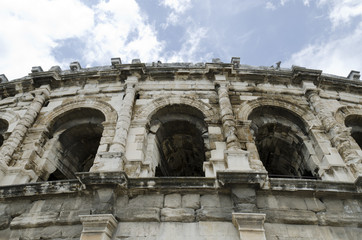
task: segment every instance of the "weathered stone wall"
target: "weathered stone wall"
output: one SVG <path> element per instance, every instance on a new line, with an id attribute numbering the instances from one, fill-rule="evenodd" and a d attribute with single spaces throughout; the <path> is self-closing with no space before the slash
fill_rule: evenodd
<path id="1" fill-rule="evenodd" d="M 362 83 L 358 80 L 324 74 L 320 71 L 293 66 L 289 69 L 244 66 L 235 57 L 230 64 L 217 62 L 202 64 L 145 64 L 135 61 L 131 64 L 121 64 L 120 60 L 112 59 L 112 66 L 83 69 L 76 63 L 72 63 L 71 70 L 62 71 L 58 66 L 44 72 L 35 67 L 27 77 L 0 84 L 0 239 L 201 239 L 360 239 L 362 220 L 361 180 L 362 168 L 362 129 Z"/>

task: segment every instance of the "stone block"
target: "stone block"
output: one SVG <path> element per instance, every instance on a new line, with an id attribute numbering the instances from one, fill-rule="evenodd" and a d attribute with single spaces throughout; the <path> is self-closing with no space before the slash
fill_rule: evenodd
<path id="1" fill-rule="evenodd" d="M 305 198 L 304 200 L 306 204 L 308 210 L 310 210 L 314 212 L 326 211 L 325 210 L 326 208 L 324 204 L 317 198 Z"/>
<path id="2" fill-rule="evenodd" d="M 201 238 L 206 240 L 213 239 L 209 237 L 215 237 L 215 240 L 221 239 L 234 240 L 239 240 L 239 233 L 235 227 L 231 222 L 223 222 L 211 221 L 213 222 L 205 221 L 201 221 L 203 222 L 199 222 L 199 235 L 206 238 Z"/>
<path id="3" fill-rule="evenodd" d="M 256 199 L 256 194 L 255 189 L 251 188 L 238 187 L 234 187 L 233 189 L 232 187 L 232 193 L 234 197 L 234 202 L 239 203 L 255 203 Z"/>
<path id="4" fill-rule="evenodd" d="M 148 195 L 139 195 L 134 198 L 130 199 L 129 200 L 128 207 L 133 208 L 152 207 L 162 208 L 163 206 L 164 195 L 160 194 L 152 194 Z"/>
<path id="5" fill-rule="evenodd" d="M 147 207 L 141 208 L 143 207 L 140 207 L 136 208 L 132 208 L 120 209 L 116 214 L 117 218 L 121 221 L 130 222 L 159 222 L 160 220 L 160 209 L 158 208 Z"/>
<path id="6" fill-rule="evenodd" d="M 328 212 L 321 212 L 317 213 L 320 225 L 334 226 L 343 227 L 347 226 L 350 227 L 360 227 L 362 222 L 362 215 L 359 213 L 350 213 L 332 212 L 326 211 Z"/>
<path id="7" fill-rule="evenodd" d="M 155 222 L 119 222 L 117 231 L 115 235 L 119 239 L 141 239 L 146 238 L 146 236 L 151 238 L 153 236 L 157 236 L 160 232 L 160 227 L 161 223 Z"/>
<path id="8" fill-rule="evenodd" d="M 10 224 L 10 220 L 11 220 L 10 216 L 5 215 L 1 215 L 0 218 L 0 230 L 3 230 L 8 228 Z"/>
<path id="9" fill-rule="evenodd" d="M 281 196 L 277 196 L 278 205 L 280 209 L 288 209 L 307 210 L 307 207 L 305 202 L 303 198 L 299 197 L 293 197 Z"/>
<path id="10" fill-rule="evenodd" d="M 39 212 L 37 213 L 26 213 L 19 215 L 21 216 L 16 217 L 12 220 L 10 224 L 11 228 L 15 229 L 20 228 L 24 228 L 41 227 L 48 226 L 55 223 L 57 221 L 59 214 L 59 212 Z"/>
<path id="11" fill-rule="evenodd" d="M 271 195 L 261 195 L 256 198 L 257 207 L 263 209 L 279 209 L 278 202 L 275 196 Z"/>
<path id="12" fill-rule="evenodd" d="M 316 224 L 318 223 L 318 219 L 315 213 L 311 211 L 305 210 L 288 210 L 290 211 L 282 210 L 265 210 L 266 216 L 266 222 L 273 223 L 297 224 Z"/>
<path id="13" fill-rule="evenodd" d="M 203 207 L 200 209 L 196 210 L 196 221 L 231 221 L 233 209 L 231 208 L 223 208 L 207 207 Z"/>
<path id="14" fill-rule="evenodd" d="M 211 150 L 211 156 L 210 160 L 223 160 L 224 158 L 224 150 L 222 149 L 219 149 L 215 150 Z"/>
<path id="15" fill-rule="evenodd" d="M 208 127 L 208 132 L 210 135 L 213 134 L 217 135 L 218 134 L 222 134 L 221 128 L 219 127 Z"/>
<path id="16" fill-rule="evenodd" d="M 195 210 L 190 208 L 165 208 L 161 209 L 161 221 L 166 222 L 191 222 L 195 221 Z"/>
<path id="17" fill-rule="evenodd" d="M 165 195 L 164 203 L 164 207 L 167 208 L 180 208 L 181 206 L 181 194 L 167 194 L 169 195 Z"/>
<path id="18" fill-rule="evenodd" d="M 247 203 L 237 203 L 239 204 L 235 204 L 234 210 L 239 212 L 248 213 L 253 213 L 257 211 L 258 210 L 255 204 Z"/>
<path id="19" fill-rule="evenodd" d="M 343 212 L 344 210 L 343 200 L 339 199 L 337 199 L 323 198 L 322 201 L 326 207 L 327 211 L 336 212 Z"/>
<path id="20" fill-rule="evenodd" d="M 204 194 L 206 195 L 202 195 L 200 199 L 201 205 L 201 207 L 221 207 L 220 201 L 219 200 L 219 196 L 216 194 Z"/>
<path id="21" fill-rule="evenodd" d="M 200 208 L 200 195 L 198 194 L 187 194 L 182 196 L 182 207 L 187 208 L 191 208 L 196 209 Z"/>

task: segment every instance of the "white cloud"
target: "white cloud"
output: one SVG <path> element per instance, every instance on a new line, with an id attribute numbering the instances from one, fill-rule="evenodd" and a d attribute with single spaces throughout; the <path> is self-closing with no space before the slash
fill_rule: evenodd
<path id="1" fill-rule="evenodd" d="M 208 32 L 207 28 L 199 27 L 194 26 L 187 29 L 186 33 L 184 37 L 184 42 L 180 50 L 176 52 L 171 53 L 170 57 L 166 55 L 165 57 L 164 57 L 167 62 L 192 62 L 205 61 L 206 59 L 210 59 L 211 54 L 207 54 L 202 57 L 203 58 L 196 57 L 198 53 L 203 51 L 201 43 L 202 40 L 207 37 Z"/>
<path id="2" fill-rule="evenodd" d="M 166 24 L 165 22 L 162 26 L 165 30 L 169 25 L 176 25 L 178 24 L 180 20 L 182 15 L 189 9 L 192 7 L 191 0 L 160 0 L 160 5 L 171 9 L 169 10 L 171 10 L 166 20 Z"/>
<path id="3" fill-rule="evenodd" d="M 362 2 L 359 0 L 346 0 L 344 1 L 335 1 L 329 2 L 329 4 L 333 3 L 333 7 L 332 10 L 329 15 L 329 17 L 335 27 L 341 25 L 341 24 L 345 24 L 350 22 L 352 18 L 359 16 L 362 16 Z"/>
<path id="4" fill-rule="evenodd" d="M 165 6 L 171 8 L 174 12 L 179 13 L 184 13 L 187 9 L 191 8 L 191 0 L 162 0 L 160 3 Z"/>
<path id="5" fill-rule="evenodd" d="M 329 38 L 322 40 L 318 43 L 309 44 L 307 47 L 294 54 L 287 60 L 287 64 L 293 65 L 292 64 L 321 69 L 325 72 L 345 76 L 352 70 L 362 71 L 362 61 L 360 54 L 362 51 L 362 2 L 359 0 L 327 0 L 320 0 L 318 3 L 319 7 L 325 8 L 328 7 L 330 12 L 328 14 L 331 25 L 331 33 Z M 343 29 L 346 25 L 350 25 L 353 21 L 352 31 L 347 28 Z M 332 34 L 337 30 L 344 30 L 343 34 Z"/>
<path id="6" fill-rule="evenodd" d="M 144 62 L 153 61 L 159 57 L 165 44 L 157 39 L 157 33 L 153 26 L 147 23 L 147 18 L 143 16 L 137 3 L 133 0 L 121 1 L 111 0 L 107 2 L 102 1 L 94 7 L 95 15 L 95 26 L 90 30 L 86 39 L 86 45 L 84 53 L 88 65 L 93 65 L 103 63 L 102 65 L 108 64 L 111 57 L 120 56 L 124 60 L 129 62 L 133 58 L 139 58 Z"/>
<path id="7" fill-rule="evenodd" d="M 312 68 L 322 69 L 326 73 L 330 73 L 345 76 L 352 70 L 362 71 L 362 61 L 360 55 L 362 51 L 362 24 L 360 24 L 358 28 L 352 33 L 341 38 L 330 40 L 329 41 L 311 45 L 292 55 L 286 64 L 291 65 L 299 65 Z"/>
<path id="8" fill-rule="evenodd" d="M 157 60 L 163 50 L 164 42 L 157 40 L 157 33 L 153 26 L 147 22 L 147 16 L 141 12 L 135 0 L 129 0 L 119 1 L 115 0 L 101 1 L 91 7 L 86 6 L 79 0 L 39 0 L 35 1 L 19 0 L 1 0 L 0 5 L 0 20 L 3 24 L 0 28 L 0 51 L 2 55 L 0 59 L 0 73 L 6 74 L 9 80 L 27 75 L 30 71 L 32 66 L 41 65 L 45 71 L 54 65 L 59 65 L 63 68 L 67 68 L 70 61 L 78 60 L 84 66 L 106 65 L 110 63 L 110 58 L 120 56 L 125 63 L 133 58 L 140 58 L 143 62 Z M 60 59 L 54 56 L 54 49 L 62 47 L 70 38 L 78 42 L 74 51 L 82 54 L 81 59 Z"/>
<path id="9" fill-rule="evenodd" d="M 265 7 L 267 8 L 265 9 L 274 10 L 276 9 L 276 6 L 271 2 L 267 2 Z"/>
<path id="10" fill-rule="evenodd" d="M 0 3 L 0 20 L 2 24 L 0 28 L 0 50 L 1 54 L 0 63 L 0 73 L 6 74 L 9 79 L 23 76 L 30 72 L 32 66 L 37 65 L 43 65 L 43 68 L 48 68 L 54 65 L 59 64 L 51 54 L 52 49 L 57 46 L 57 40 L 76 37 L 80 37 L 93 23 L 93 12 L 79 1 L 75 0 L 56 0 L 50 1 L 44 0 L 30 1 L 8 0 L 2 0 Z"/>

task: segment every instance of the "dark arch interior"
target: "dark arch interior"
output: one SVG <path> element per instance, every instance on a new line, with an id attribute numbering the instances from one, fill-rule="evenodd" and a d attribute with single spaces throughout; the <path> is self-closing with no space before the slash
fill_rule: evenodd
<path id="1" fill-rule="evenodd" d="M 349 115 L 345 120 L 345 125 L 352 128 L 351 133 L 351 135 L 360 147 L 361 149 L 362 147 L 362 116 L 358 115 Z"/>
<path id="2" fill-rule="evenodd" d="M 158 124 L 159 127 L 156 133 L 156 140 L 160 157 L 159 163 L 155 174 L 157 177 L 170 176 L 204 176 L 203 169 L 203 163 L 205 160 L 205 152 L 203 134 L 206 130 L 205 124 L 203 120 L 203 115 L 197 109 L 184 105 L 173 105 L 159 110 L 152 118 L 151 124 Z"/>
<path id="3" fill-rule="evenodd" d="M 1 147 L 4 141 L 4 133 L 7 131 L 8 127 L 8 122 L 6 120 L 0 119 L 0 147 Z"/>
<path id="4" fill-rule="evenodd" d="M 73 178 L 75 177 L 74 172 L 84 172 L 89 171 L 93 163 L 102 135 L 103 129 L 103 125 L 101 124 L 105 119 L 102 113 L 97 110 L 91 109 L 83 108 L 81 109 L 73 110 L 64 115 L 56 121 L 52 129 L 55 131 L 51 134 L 58 137 L 57 141 L 53 143 L 53 152 L 57 160 L 57 170 L 49 176 L 48 180 L 57 180 Z"/>
<path id="5" fill-rule="evenodd" d="M 270 176 L 311 177 L 313 176 L 312 172 L 306 164 L 309 156 L 308 154 L 303 153 L 303 148 L 304 140 L 308 139 L 303 121 L 289 111 L 278 107 L 264 106 L 255 109 L 249 116 L 249 118 L 252 122 L 251 127 L 260 158 L 264 165 Z"/>

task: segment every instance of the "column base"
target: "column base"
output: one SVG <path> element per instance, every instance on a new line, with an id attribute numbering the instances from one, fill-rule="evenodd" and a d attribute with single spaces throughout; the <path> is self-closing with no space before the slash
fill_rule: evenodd
<path id="1" fill-rule="evenodd" d="M 125 163 L 124 154 L 121 152 L 100 152 L 102 153 L 98 153 L 93 165 L 90 170 L 90 172 L 95 172 L 114 171 L 123 171 L 124 167 L 124 161 Z"/>

